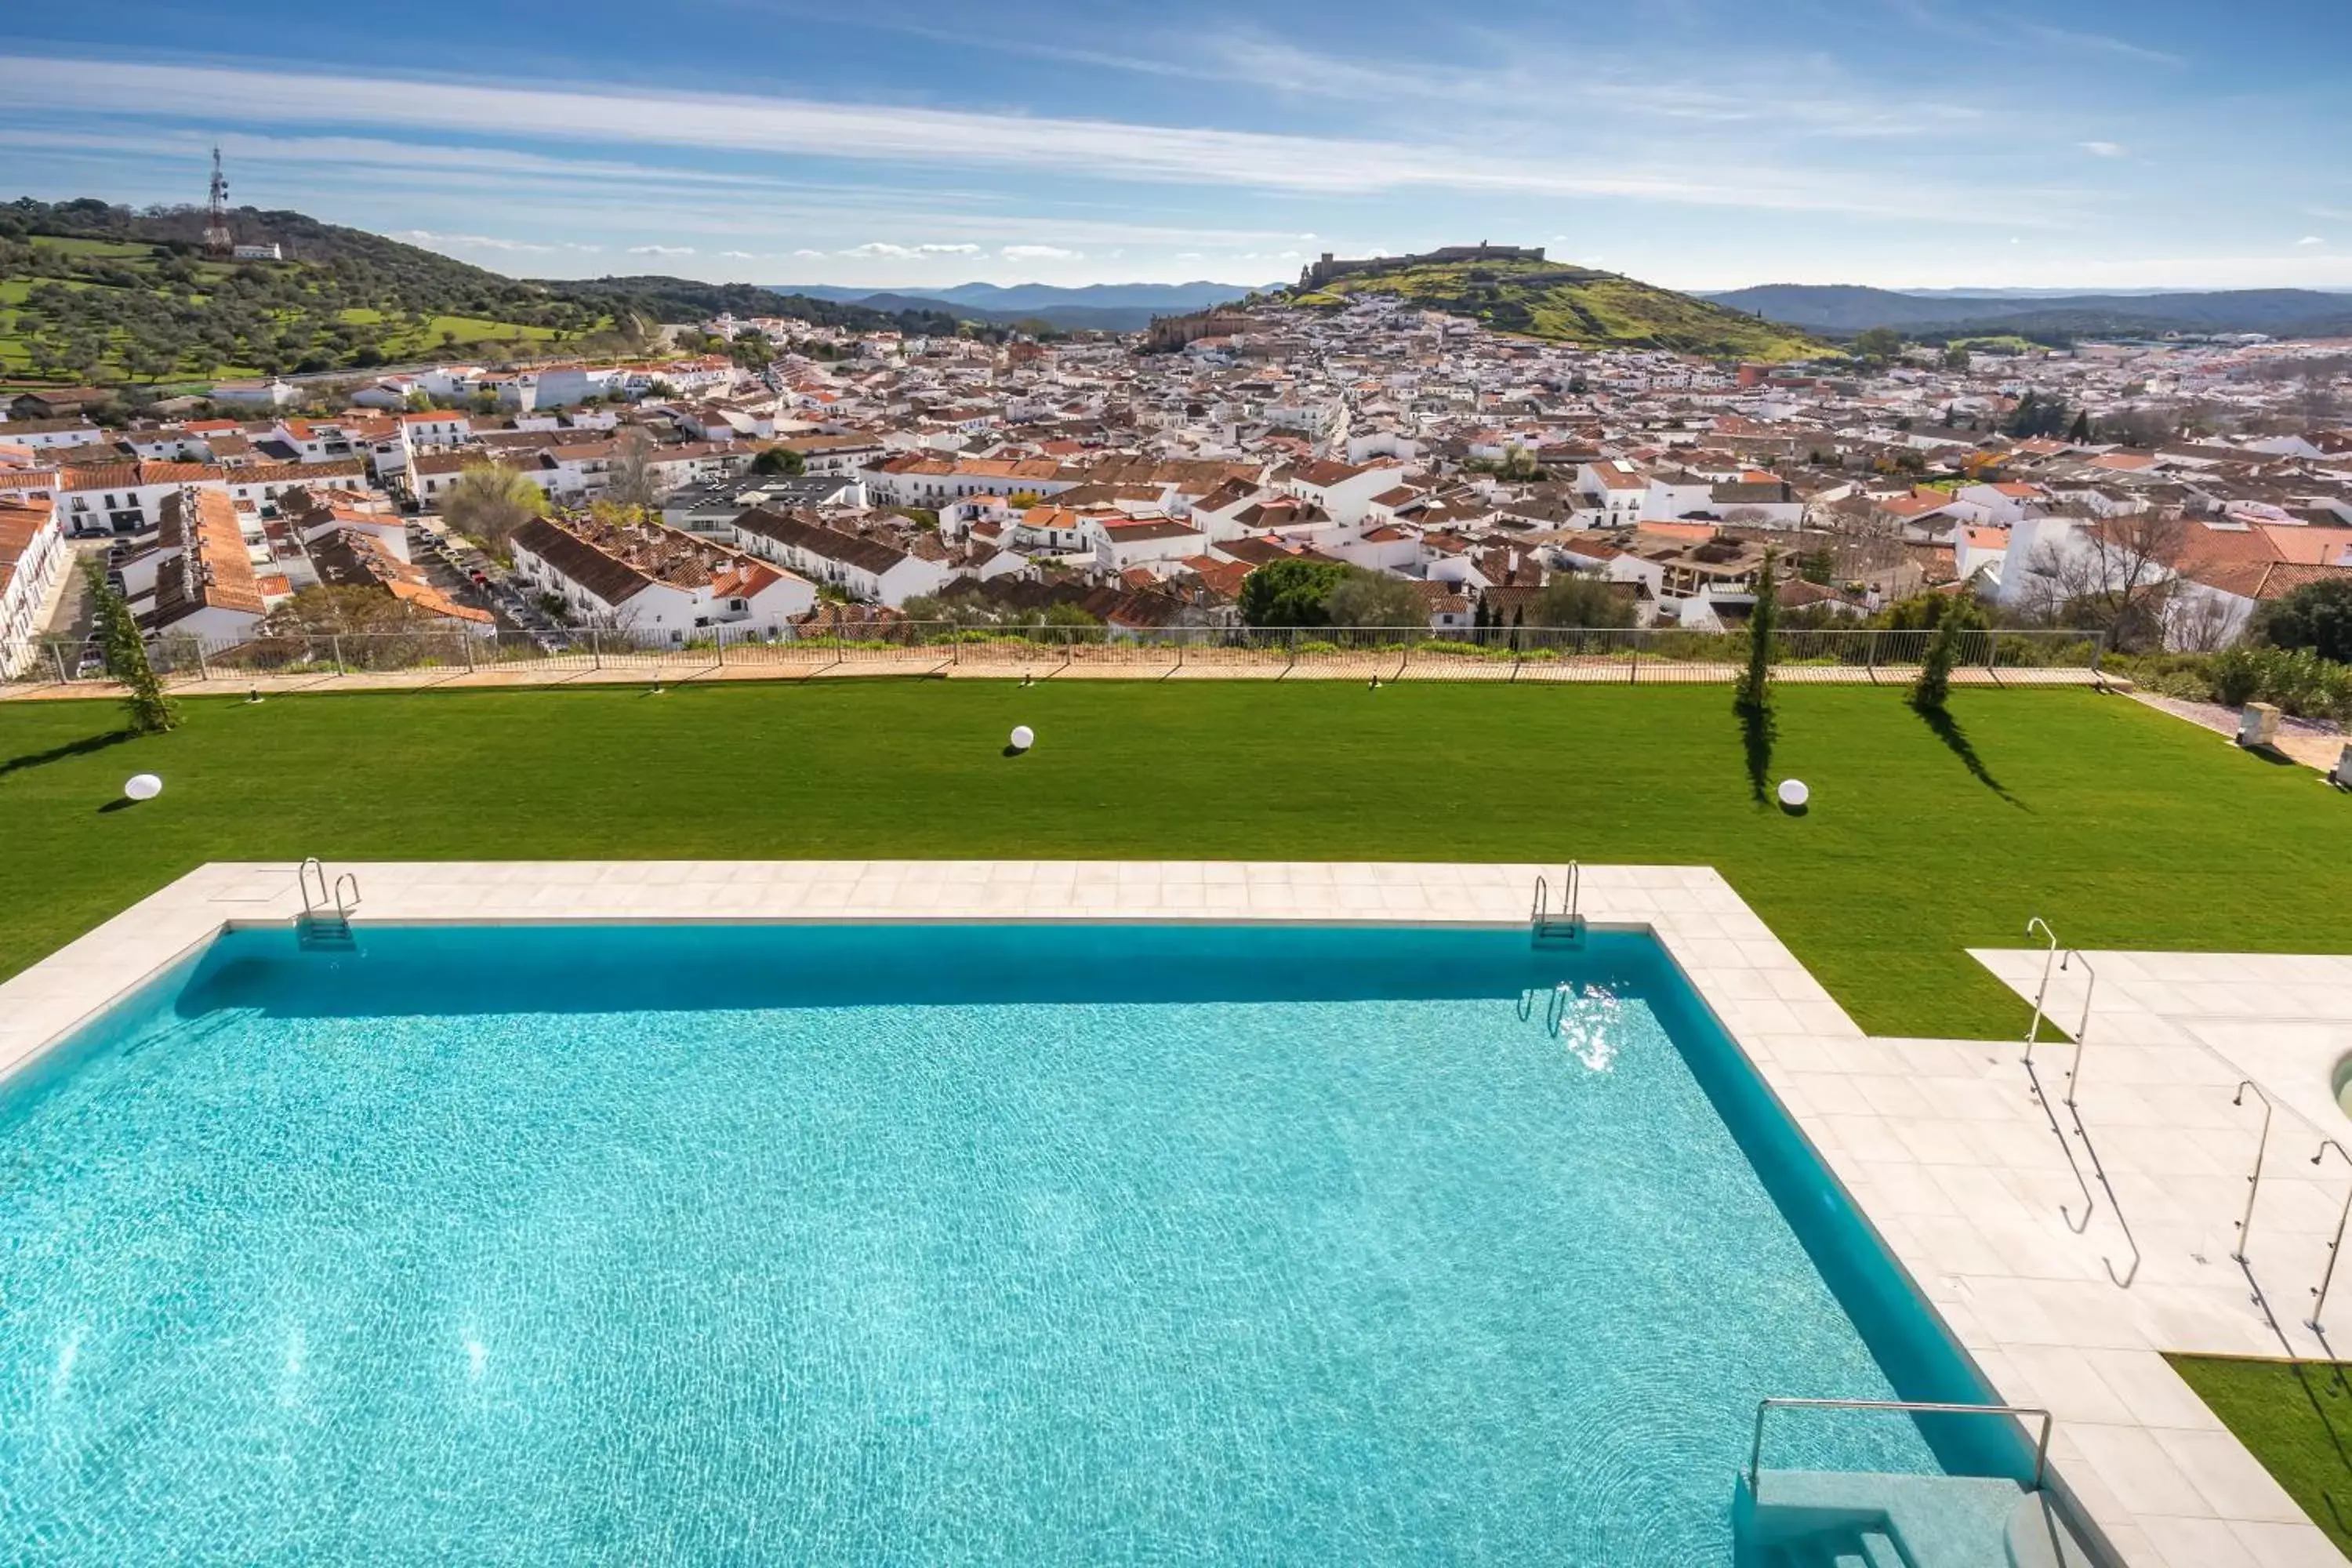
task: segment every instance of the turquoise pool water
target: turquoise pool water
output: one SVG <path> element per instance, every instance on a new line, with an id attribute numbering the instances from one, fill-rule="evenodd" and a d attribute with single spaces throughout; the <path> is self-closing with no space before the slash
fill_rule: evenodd
<path id="1" fill-rule="evenodd" d="M 1732 1486 L 1763 1395 L 1984 1397 L 1653 942 L 1597 933 L 1582 952 L 1531 952 L 1524 931 L 1034 927 L 362 928 L 359 953 L 304 953 L 287 932 L 234 932 L 0 1093 L 0 1531 L 10 1563 L 1566 1563 L 1625 1568 L 1728 1563 Z M 2009 1459 L 1889 1417 L 1775 1421 L 1772 1462 L 1922 1470 Z M 1544 996 L 1564 981 L 1576 994 L 1559 1037 L 1546 1031 Z"/>

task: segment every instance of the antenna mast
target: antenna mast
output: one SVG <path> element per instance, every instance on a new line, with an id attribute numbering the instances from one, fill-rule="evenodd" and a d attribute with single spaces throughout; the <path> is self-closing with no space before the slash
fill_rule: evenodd
<path id="1" fill-rule="evenodd" d="M 207 255 L 219 258 L 227 258 L 234 253 L 234 240 L 229 226 L 227 201 L 228 186 L 223 170 L 220 151 L 216 145 L 213 151 L 213 164 L 209 192 L 207 225 L 204 234 L 204 247 Z"/>

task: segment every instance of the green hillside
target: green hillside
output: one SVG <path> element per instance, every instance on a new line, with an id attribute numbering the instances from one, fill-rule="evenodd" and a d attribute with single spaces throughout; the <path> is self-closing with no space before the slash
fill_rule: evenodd
<path id="1" fill-rule="evenodd" d="M 1430 264 L 1339 279 L 1316 290 L 1290 293 L 1293 303 L 1336 307 L 1351 294 L 1394 294 L 1431 309 L 1475 319 L 1496 330 L 1588 346 L 1652 348 L 1746 362 L 1778 363 L 1834 354 L 1834 348 L 1797 330 L 1612 273 L 1546 261 L 1484 261 Z"/>
<path id="2" fill-rule="evenodd" d="M 940 312 L 886 312 L 757 289 L 657 277 L 539 281 L 515 279 L 372 233 L 323 223 L 297 212 L 238 209 L 231 217 L 239 240 L 280 243 L 289 258 L 280 263 L 207 261 L 200 251 L 205 213 L 193 208 L 136 210 L 87 198 L 55 205 L 25 198 L 0 205 L 0 382 L 160 385 L 219 377 L 358 370 L 459 353 L 483 360 L 643 352 L 658 324 L 698 321 L 720 310 L 792 315 L 834 326 L 952 334 L 959 323 Z"/>

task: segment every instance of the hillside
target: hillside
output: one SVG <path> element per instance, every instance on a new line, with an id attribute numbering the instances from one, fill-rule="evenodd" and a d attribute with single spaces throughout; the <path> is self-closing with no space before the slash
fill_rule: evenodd
<path id="1" fill-rule="evenodd" d="M 1706 296 L 1714 302 L 1811 331 L 1844 334 L 1885 325 L 1919 335 L 1948 335 L 1985 330 L 2055 340 L 2087 336 L 2257 332 L 2280 337 L 2331 337 L 2352 333 L 2352 296 L 2302 289 L 2254 289 L 2142 294 L 2011 295 L 1918 294 L 1863 287 L 1780 284 L 1756 287 Z"/>
<path id="2" fill-rule="evenodd" d="M 1544 261 L 1486 261 L 1424 264 L 1373 275 L 1339 278 L 1315 290 L 1288 292 L 1295 304 L 1335 306 L 1357 293 L 1397 295 L 1428 308 L 1478 320 L 1495 329 L 1593 347 L 1641 347 L 1753 362 L 1786 362 L 1834 353 L 1823 342 L 1721 305 L 1600 270 Z"/>
<path id="3" fill-rule="evenodd" d="M 221 263 L 202 258 L 203 211 L 192 208 L 141 212 L 88 198 L 53 205 L 24 198 L 0 206 L 0 380 L 160 385 L 232 376 L 358 370 L 458 353 L 484 360 L 642 351 L 659 323 L 698 321 L 726 309 L 740 314 L 789 314 L 843 328 L 953 333 L 958 320 L 940 308 L 897 313 L 774 293 L 761 288 L 656 277 L 538 281 L 514 279 L 378 235 L 320 222 L 297 212 L 238 209 L 232 217 L 239 240 L 284 245 L 286 262 Z"/>
<path id="4" fill-rule="evenodd" d="M 1070 287 L 1042 284 L 1000 285 L 975 282 L 938 289 L 877 291 L 840 286 L 777 286 L 779 290 L 883 310 L 926 309 L 951 313 L 962 319 L 1010 325 L 1037 321 L 1066 331 L 1089 330 L 1117 332 L 1141 331 L 1157 316 L 1181 313 L 1240 299 L 1254 291 L 1250 287 L 1202 280 L 1179 284 L 1103 284 Z"/>

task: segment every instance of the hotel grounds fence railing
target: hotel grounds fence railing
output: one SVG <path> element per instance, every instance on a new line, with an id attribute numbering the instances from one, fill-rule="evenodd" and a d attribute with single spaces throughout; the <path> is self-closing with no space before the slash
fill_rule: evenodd
<path id="1" fill-rule="evenodd" d="M 1170 677 L 1726 684 L 1744 671 L 1751 647 L 1748 631 L 1520 627 L 1437 634 L 1415 628 L 1262 628 L 1193 626 L 1129 631 L 1087 626 L 1001 627 L 897 621 L 849 633 L 765 635 L 738 627 L 698 628 L 684 638 L 594 627 L 548 633 L 417 630 L 368 633 L 257 635 L 228 639 L 166 637 L 151 646 L 151 661 L 176 685 L 425 673 L 557 679 L 572 674 L 638 671 L 666 678 L 877 674 Z M 1829 628 L 1775 633 L 1775 680 L 1902 683 L 1917 671 L 1932 632 Z M 2098 680 L 2105 639 L 2095 631 L 1974 630 L 1960 637 L 1954 679 L 1964 684 L 2074 684 Z M 69 638 L 39 641 L 9 679 L 36 684 L 106 682 L 98 645 Z"/>

